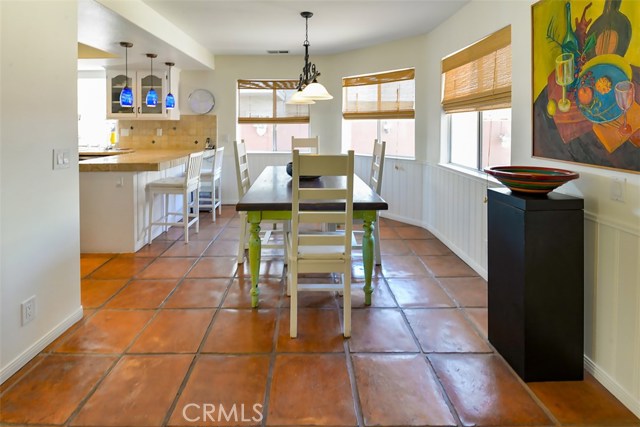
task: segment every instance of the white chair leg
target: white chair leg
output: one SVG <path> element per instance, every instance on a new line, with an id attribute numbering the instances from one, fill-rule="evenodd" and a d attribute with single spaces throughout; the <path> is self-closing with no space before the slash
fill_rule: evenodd
<path id="1" fill-rule="evenodd" d="M 188 234 L 189 212 L 189 203 L 188 198 L 186 195 L 182 197 L 183 201 L 182 206 L 182 211 L 184 227 L 184 240 L 185 244 L 188 243 L 189 233 Z"/>
<path id="2" fill-rule="evenodd" d="M 221 178 L 220 180 L 219 178 L 218 183 L 217 199 L 219 203 L 218 208 L 218 214 L 221 215 L 222 213 L 222 206 L 221 201 L 222 203 L 221 192 L 222 194 Z"/>
<path id="3" fill-rule="evenodd" d="M 344 328 L 344 336 L 348 339 L 351 335 L 351 272 L 349 268 L 347 268 L 343 276 L 343 306 Z"/>
<path id="4" fill-rule="evenodd" d="M 244 264 L 244 259 L 246 240 L 246 234 L 247 228 L 246 217 L 243 215 L 241 215 L 241 219 L 243 223 L 240 226 L 240 239 L 238 245 L 237 264 Z"/>
<path id="5" fill-rule="evenodd" d="M 163 222 L 169 222 L 170 202 L 170 196 L 167 194 L 163 194 L 164 207 L 163 218 Z M 169 226 L 165 224 L 162 229 L 164 233 L 168 232 Z"/>
<path id="6" fill-rule="evenodd" d="M 382 261 L 381 256 L 381 242 L 379 232 L 379 218 L 377 215 L 376 220 L 374 227 L 375 251 L 375 265 L 380 266 Z"/>
<path id="7" fill-rule="evenodd" d="M 199 191 L 196 187 L 195 194 L 195 202 L 194 200 L 195 207 L 194 212 L 196 220 L 196 224 L 195 222 L 196 228 L 196 233 L 199 233 Z"/>
<path id="8" fill-rule="evenodd" d="M 290 303 L 290 338 L 297 338 L 297 320 L 298 288 L 298 276 L 296 267 L 294 262 L 291 262 L 292 269 L 290 285 L 290 292 L 291 296 Z"/>
<path id="9" fill-rule="evenodd" d="M 147 192 L 147 203 L 149 211 L 148 232 L 148 244 L 151 245 L 152 241 L 152 234 L 153 212 L 153 207 L 155 194 L 152 192 Z"/>

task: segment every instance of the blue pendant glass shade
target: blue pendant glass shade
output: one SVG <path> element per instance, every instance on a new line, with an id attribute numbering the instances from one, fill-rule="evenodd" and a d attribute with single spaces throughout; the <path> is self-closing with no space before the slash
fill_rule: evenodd
<path id="1" fill-rule="evenodd" d="M 173 94 L 172 93 L 168 93 L 165 103 L 167 109 L 174 109 L 175 107 L 175 98 Z"/>
<path id="2" fill-rule="evenodd" d="M 120 105 L 123 107 L 132 107 L 133 105 L 133 94 L 131 88 L 125 85 L 120 94 Z"/>
<path id="3" fill-rule="evenodd" d="M 133 94 L 132 90 L 128 85 L 128 49 L 134 45 L 129 42 L 120 42 L 120 45 L 125 48 L 125 76 L 124 87 L 120 94 L 120 105 L 123 107 L 133 107 Z"/>
<path id="4" fill-rule="evenodd" d="M 146 105 L 149 107 L 155 107 L 157 106 L 158 98 L 157 93 L 153 88 L 148 91 L 146 98 Z"/>

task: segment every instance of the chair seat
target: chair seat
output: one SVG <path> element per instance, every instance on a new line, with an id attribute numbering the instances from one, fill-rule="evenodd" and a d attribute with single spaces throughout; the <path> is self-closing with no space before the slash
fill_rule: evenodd
<path id="1" fill-rule="evenodd" d="M 298 246 L 298 259 L 301 260 L 309 259 L 314 260 L 342 260 L 346 259 L 346 255 L 344 246 Z"/>
<path id="2" fill-rule="evenodd" d="M 148 183 L 146 187 L 150 189 L 154 188 L 168 189 L 166 188 L 185 189 L 185 181 L 184 177 L 178 176 L 176 177 L 171 177 L 159 179 Z"/>

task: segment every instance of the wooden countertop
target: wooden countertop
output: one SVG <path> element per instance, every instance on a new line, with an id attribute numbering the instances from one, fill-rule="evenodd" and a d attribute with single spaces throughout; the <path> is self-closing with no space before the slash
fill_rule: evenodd
<path id="1" fill-rule="evenodd" d="M 134 152 L 134 150 L 129 148 L 123 148 L 113 149 L 105 150 L 107 149 L 89 148 L 79 148 L 79 155 L 83 156 L 109 156 L 130 153 Z"/>
<path id="2" fill-rule="evenodd" d="M 85 160 L 79 162 L 79 172 L 131 172 L 160 171 L 187 163 L 187 156 L 195 150 L 136 150 L 136 151 L 124 154 L 114 155 Z M 206 158 L 209 151 L 213 155 L 214 150 L 206 150 L 205 156 Z"/>

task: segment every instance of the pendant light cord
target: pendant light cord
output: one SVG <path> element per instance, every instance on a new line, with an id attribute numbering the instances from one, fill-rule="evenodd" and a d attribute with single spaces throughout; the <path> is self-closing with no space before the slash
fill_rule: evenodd
<path id="1" fill-rule="evenodd" d="M 128 87 L 128 47 L 126 47 L 125 50 L 125 88 Z"/>

